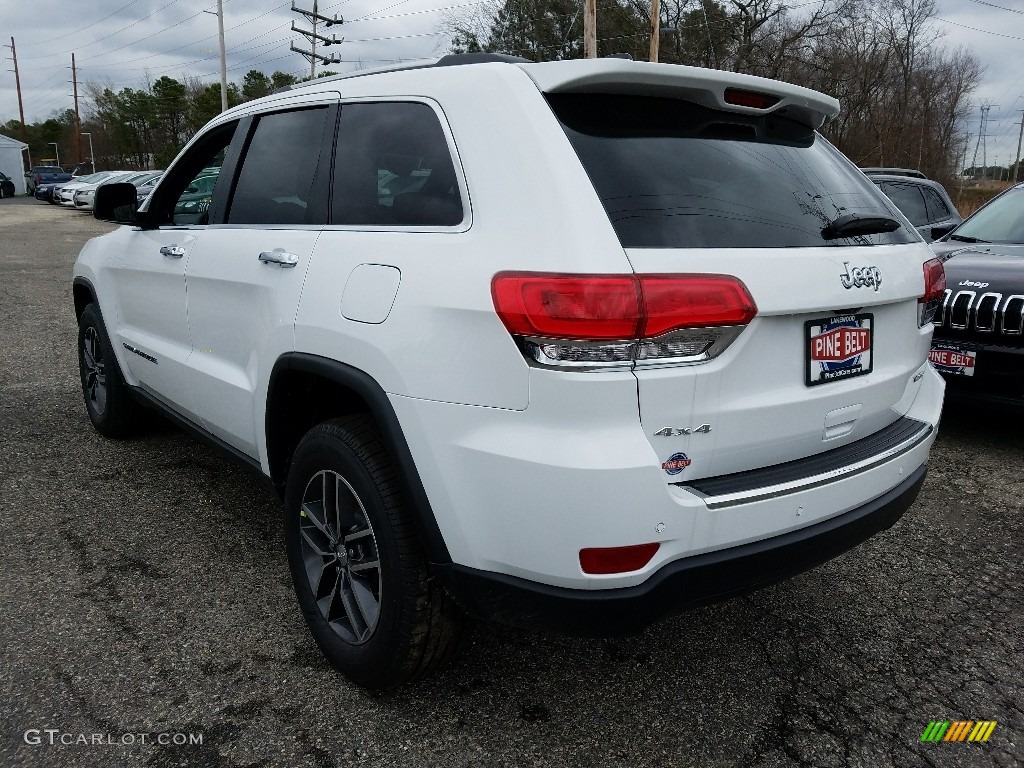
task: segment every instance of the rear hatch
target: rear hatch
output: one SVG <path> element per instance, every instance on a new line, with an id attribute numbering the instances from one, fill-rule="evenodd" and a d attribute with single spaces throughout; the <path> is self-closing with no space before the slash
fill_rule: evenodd
<path id="1" fill-rule="evenodd" d="M 774 108 L 793 102 L 791 85 L 774 95 L 759 81 L 755 92 L 712 82 L 675 94 L 663 83 L 655 92 L 639 86 L 633 94 L 622 78 L 604 93 L 600 82 L 587 82 L 585 89 L 551 87 L 546 96 L 589 176 L 639 280 L 658 275 L 721 275 L 739 278 L 756 306 L 756 317 L 740 326 L 716 330 L 702 342 L 699 334 L 635 364 L 641 421 L 670 483 L 743 471 L 802 458 L 864 438 L 897 420 L 910 407 L 912 379 L 926 361 L 928 338 L 920 323 L 919 302 L 927 282 L 921 266 L 932 257 L 912 226 L 868 179 L 814 130 L 835 103 L 823 96 L 804 99 L 798 108 Z M 727 105 L 730 89 L 738 107 Z"/>

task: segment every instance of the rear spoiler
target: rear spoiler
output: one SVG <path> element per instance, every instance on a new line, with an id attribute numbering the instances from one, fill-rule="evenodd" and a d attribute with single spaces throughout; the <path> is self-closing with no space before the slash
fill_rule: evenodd
<path id="1" fill-rule="evenodd" d="M 620 59 L 578 59 L 554 62 L 518 64 L 543 93 L 606 93 L 657 96 L 683 99 L 714 109 L 752 115 L 780 114 L 816 130 L 839 114 L 840 104 L 836 99 L 816 91 L 787 83 L 743 74 L 678 65 L 631 61 Z M 765 106 L 751 106 L 758 101 L 757 96 L 764 96 Z M 754 98 L 735 98 L 735 92 Z"/>

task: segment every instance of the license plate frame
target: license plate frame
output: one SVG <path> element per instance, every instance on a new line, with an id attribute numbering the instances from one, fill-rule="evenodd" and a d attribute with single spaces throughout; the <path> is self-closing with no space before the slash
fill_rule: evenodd
<path id="1" fill-rule="evenodd" d="M 804 361 L 805 383 L 810 387 L 870 374 L 873 370 L 874 356 L 874 315 L 870 313 L 850 313 L 813 319 L 804 323 Z"/>

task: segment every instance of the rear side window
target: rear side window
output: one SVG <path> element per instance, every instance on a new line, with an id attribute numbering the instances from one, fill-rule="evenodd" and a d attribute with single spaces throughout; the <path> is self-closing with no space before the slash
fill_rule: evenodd
<path id="1" fill-rule="evenodd" d="M 891 233 L 828 240 L 822 231 L 840 215 L 893 216 L 894 210 L 879 190 L 822 137 L 798 123 L 776 115 L 757 117 L 722 112 L 676 99 L 602 94 L 553 94 L 547 98 L 596 189 L 623 247 L 706 248 L 767 248 L 905 243 L 919 240 L 916 232 L 899 229 Z"/>
<path id="2" fill-rule="evenodd" d="M 921 188 L 915 185 L 907 185 L 888 182 L 884 188 L 890 198 L 915 226 L 923 226 L 930 221 Z"/>
<path id="3" fill-rule="evenodd" d="M 228 224 L 275 224 L 280 225 L 317 224 L 326 222 L 310 220 L 310 214 L 317 209 L 311 206 L 313 185 L 320 158 L 323 134 L 329 110 L 325 107 L 262 115 L 259 119 L 243 158 L 227 218 Z"/>
<path id="4" fill-rule="evenodd" d="M 938 193 L 933 189 L 925 187 L 921 189 L 925 198 L 929 215 L 929 221 L 934 222 L 949 218 L 951 215 L 949 208 Z"/>
<path id="5" fill-rule="evenodd" d="M 447 141 L 436 114 L 426 104 L 409 102 L 348 103 L 342 106 L 338 133 L 333 198 L 332 224 L 359 226 L 454 226 L 462 222 L 464 212 L 454 165 Z"/>

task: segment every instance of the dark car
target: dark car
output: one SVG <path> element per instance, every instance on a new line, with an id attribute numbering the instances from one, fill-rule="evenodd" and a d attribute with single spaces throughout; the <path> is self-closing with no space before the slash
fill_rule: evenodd
<path id="1" fill-rule="evenodd" d="M 16 192 L 14 184 L 10 177 L 6 176 L 4 173 L 0 172 L 0 198 L 14 197 Z"/>
<path id="2" fill-rule="evenodd" d="M 66 171 L 59 166 L 53 165 L 40 165 L 32 168 L 25 176 L 27 184 L 27 190 L 28 194 L 35 194 L 37 188 L 41 185 L 67 182 L 71 180 L 74 174 Z"/>
<path id="3" fill-rule="evenodd" d="M 863 168 L 864 172 L 896 205 L 928 242 L 932 241 L 948 233 L 963 220 L 943 186 L 936 181 L 925 178 L 921 172 L 907 169 Z"/>
<path id="4" fill-rule="evenodd" d="M 950 395 L 967 395 L 1024 405 L 1024 184 L 1018 184 L 993 199 L 932 247 L 944 262 L 947 284 L 941 311 L 937 317 L 930 361 L 947 380 Z"/>

